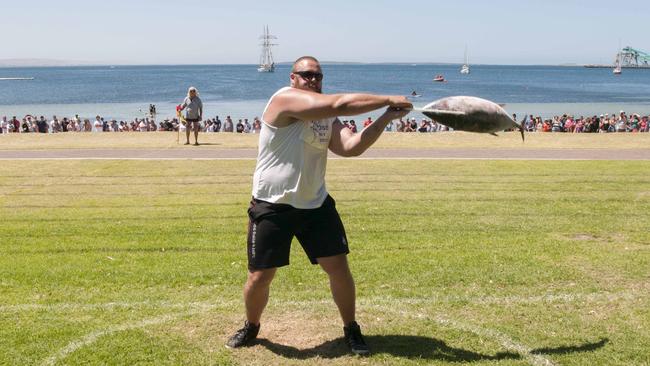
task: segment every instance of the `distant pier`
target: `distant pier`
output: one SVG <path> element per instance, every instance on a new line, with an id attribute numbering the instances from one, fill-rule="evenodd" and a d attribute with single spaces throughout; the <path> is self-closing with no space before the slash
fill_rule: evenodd
<path id="1" fill-rule="evenodd" d="M 598 65 L 594 64 L 584 65 L 584 67 L 589 68 L 613 68 L 618 65 L 623 69 L 650 69 L 650 54 L 627 46 L 619 51 L 616 55 L 615 62 L 614 64 L 606 65 Z"/>
<path id="2" fill-rule="evenodd" d="M 584 65 L 585 68 L 614 68 L 614 65 L 602 65 L 591 64 L 587 65 Z M 650 69 L 650 65 L 644 65 L 642 66 L 621 66 L 622 69 Z"/>

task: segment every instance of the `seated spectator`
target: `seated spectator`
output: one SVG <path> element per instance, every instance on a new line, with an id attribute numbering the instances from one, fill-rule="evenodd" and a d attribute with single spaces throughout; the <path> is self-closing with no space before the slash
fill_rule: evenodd
<path id="1" fill-rule="evenodd" d="M 609 125 L 609 120 L 605 118 L 603 114 L 602 115 L 601 113 L 600 118 L 599 132 L 604 133 L 605 133 L 609 132 L 610 124 Z"/>
<path id="2" fill-rule="evenodd" d="M 212 121 L 210 120 L 208 120 L 206 124 L 206 128 L 204 132 L 210 132 L 208 133 L 214 132 L 214 125 Z"/>
<path id="3" fill-rule="evenodd" d="M 423 119 L 422 118 L 420 125 L 418 129 L 418 132 L 425 133 L 425 132 L 429 132 L 429 124 L 427 120 Z"/>
<path id="4" fill-rule="evenodd" d="M 551 132 L 563 132 L 563 129 L 562 124 L 559 118 L 556 116 L 553 121 L 552 123 Z"/>
<path id="5" fill-rule="evenodd" d="M 575 121 L 573 118 L 573 116 L 569 116 L 565 121 L 564 126 L 564 131 L 567 132 L 571 133 L 574 131 L 575 127 Z"/>
<path id="6" fill-rule="evenodd" d="M 261 122 L 259 118 L 257 117 L 254 118 L 253 127 L 253 133 L 257 133 L 259 134 L 261 130 Z"/>
<path id="7" fill-rule="evenodd" d="M 147 132 L 148 129 L 147 124 L 143 118 L 138 124 L 138 131 L 141 132 Z"/>
<path id="8" fill-rule="evenodd" d="M 627 131 L 630 132 L 638 132 L 639 130 L 640 119 L 639 119 L 638 115 L 634 114 L 630 117 L 628 124 Z"/>
<path id="9" fill-rule="evenodd" d="M 357 133 L 358 131 L 356 124 L 354 120 L 350 120 L 348 127 L 353 133 Z"/>
<path id="10" fill-rule="evenodd" d="M 415 118 L 411 118 L 410 121 L 407 121 L 404 131 L 405 132 L 416 132 L 418 127 L 417 124 L 417 122 Z"/>
<path id="11" fill-rule="evenodd" d="M 404 132 L 406 125 L 406 124 L 402 118 L 401 117 L 397 123 L 396 127 L 396 131 L 398 132 Z"/>

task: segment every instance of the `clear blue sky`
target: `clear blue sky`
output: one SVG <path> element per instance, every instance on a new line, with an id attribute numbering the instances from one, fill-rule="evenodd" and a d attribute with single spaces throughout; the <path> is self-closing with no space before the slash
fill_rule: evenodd
<path id="1" fill-rule="evenodd" d="M 607 1 L 549 0 L 545 1 L 507 0 L 477 1 L 466 0 L 454 1 L 397 0 L 255 1 L 238 0 L 232 1 L 206 0 L 181 1 L 161 0 L 84 0 L 1 0 L 2 16 L 0 20 L 1 59 L 38 58 L 87 61 L 97 63 L 180 64 L 256 63 L 259 57 L 258 39 L 264 24 L 268 24 L 272 34 L 277 35 L 279 46 L 274 49 L 277 61 L 290 61 L 303 54 L 311 54 L 322 60 L 369 62 L 462 62 L 465 43 L 469 47 L 470 63 L 506 64 L 611 63 L 619 43 L 650 52 L 650 30 L 648 23 L 650 4 L 648 0 Z"/>

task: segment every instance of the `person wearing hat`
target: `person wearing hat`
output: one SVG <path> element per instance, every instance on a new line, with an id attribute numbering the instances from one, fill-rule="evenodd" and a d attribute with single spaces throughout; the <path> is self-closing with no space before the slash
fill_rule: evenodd
<path id="1" fill-rule="evenodd" d="M 609 121 L 607 118 L 605 118 L 604 114 L 600 114 L 600 119 L 599 132 L 601 133 L 605 133 L 609 131 L 609 126 L 610 128 Z"/>
<path id="2" fill-rule="evenodd" d="M 203 105 L 198 92 L 197 88 L 192 86 L 188 90 L 187 96 L 182 103 L 177 108 L 177 110 L 181 111 L 185 110 L 185 119 L 187 123 L 186 128 L 186 141 L 185 145 L 190 145 L 190 134 L 193 129 L 195 140 L 194 146 L 199 146 L 198 140 L 199 126 L 202 119 L 203 111 Z"/>

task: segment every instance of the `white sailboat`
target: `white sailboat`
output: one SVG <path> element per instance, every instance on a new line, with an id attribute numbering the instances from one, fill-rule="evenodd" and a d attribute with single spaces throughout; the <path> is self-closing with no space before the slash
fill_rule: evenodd
<path id="1" fill-rule="evenodd" d="M 273 39 L 277 39 L 277 37 L 269 34 L 268 26 L 265 26 L 263 33 L 263 35 L 259 37 L 262 41 L 261 45 L 262 47 L 262 52 L 260 58 L 260 63 L 258 68 L 258 72 L 274 72 L 275 67 L 272 52 L 271 47 L 278 44 L 271 43 Z"/>
<path id="2" fill-rule="evenodd" d="M 621 49 L 621 40 L 619 39 L 618 49 L 617 52 L 614 67 L 613 71 L 612 71 L 614 75 L 620 75 L 622 71 L 621 68 L 621 58 L 622 54 Z"/>
<path id="3" fill-rule="evenodd" d="M 466 45 L 465 50 L 464 59 L 464 63 L 461 68 L 460 71 L 461 74 L 470 74 L 470 68 L 468 60 L 467 47 Z"/>
<path id="4" fill-rule="evenodd" d="M 622 71 L 620 61 L 620 52 L 619 52 L 616 57 L 613 72 L 614 75 L 620 75 Z"/>

